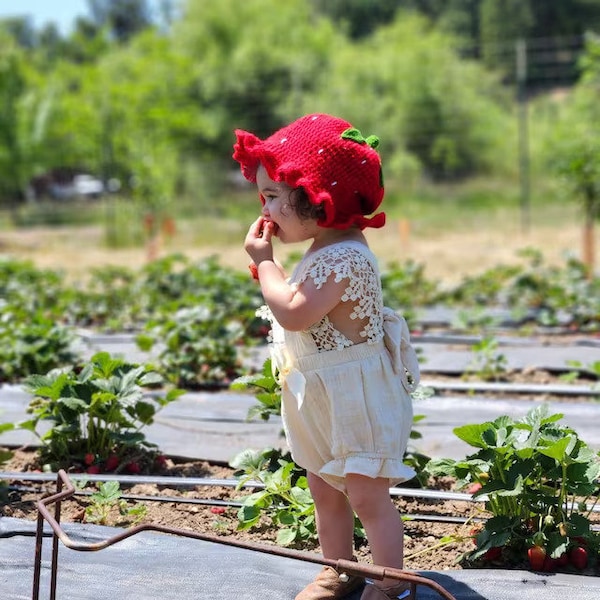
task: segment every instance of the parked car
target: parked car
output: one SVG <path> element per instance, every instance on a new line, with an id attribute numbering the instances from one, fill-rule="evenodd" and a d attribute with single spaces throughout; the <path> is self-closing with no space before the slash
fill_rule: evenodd
<path id="1" fill-rule="evenodd" d="M 105 191 L 105 186 L 101 180 L 89 174 L 78 174 L 73 177 L 72 181 L 66 183 L 62 183 L 55 182 L 49 185 L 48 190 L 51 197 L 61 200 L 66 200 L 79 197 L 96 199 L 100 197 Z"/>

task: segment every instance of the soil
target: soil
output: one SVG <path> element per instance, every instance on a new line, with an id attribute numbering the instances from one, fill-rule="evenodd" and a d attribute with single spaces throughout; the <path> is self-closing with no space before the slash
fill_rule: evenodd
<path id="1" fill-rule="evenodd" d="M 233 487 L 217 486 L 172 487 L 161 485 L 142 483 L 132 485 L 122 484 L 120 489 L 127 508 L 144 506 L 145 515 L 139 522 L 190 530 L 209 536 L 225 536 L 235 540 L 275 546 L 277 530 L 266 517 L 249 531 L 238 531 L 237 506 L 227 507 L 222 504 L 229 502 L 239 503 L 243 497 L 256 490 L 250 489 L 237 490 Z M 507 564 L 501 559 L 466 565 L 459 562 L 462 554 L 474 548 L 470 532 L 479 521 L 489 517 L 481 503 L 404 497 L 392 497 L 400 513 L 405 517 L 405 568 L 413 570 L 433 570 L 438 571 L 469 568 L 493 568 L 528 569 L 528 564 Z M 34 502 L 55 492 L 55 483 L 36 484 L 26 481 L 12 481 L 5 504 L 0 503 L 0 516 L 34 520 L 38 514 Z M 155 474 L 184 477 L 219 479 L 233 479 L 233 470 L 227 466 L 206 462 L 167 457 L 161 470 Z M 89 496 L 76 496 L 62 503 L 61 518 L 63 523 L 74 522 L 78 523 L 93 522 L 86 514 L 86 508 L 93 504 Z M 6 472 L 23 472 L 40 471 L 36 453 L 31 449 L 16 449 L 12 459 L 3 465 Z M 124 515 L 115 505 L 101 524 L 118 527 L 129 527 L 137 524 L 133 515 Z M 355 553 L 360 561 L 371 562 L 367 542 L 357 539 Z M 469 518 L 467 523 L 430 521 L 422 520 L 422 516 Z M 306 542 L 291 548 L 320 553 L 318 542 Z M 454 482 L 450 479 L 433 482 L 436 490 L 451 490 Z M 131 500 L 126 497 L 132 495 L 161 497 L 156 501 L 146 499 Z M 583 574 L 599 576 L 600 567 L 588 568 Z M 202 504 L 184 504 L 179 500 L 200 499 L 207 502 Z M 89 483 L 85 489 L 96 490 Z"/>
<path id="2" fill-rule="evenodd" d="M 249 489 L 237 491 L 233 487 L 205 486 L 174 488 L 141 483 L 133 486 L 121 485 L 123 495 L 165 496 L 174 501 L 142 501 L 147 510 L 143 522 L 191 530 L 212 536 L 231 536 L 236 539 L 264 544 L 275 544 L 277 531 L 266 518 L 250 531 L 238 531 L 237 507 L 210 506 L 178 503 L 176 498 L 240 502 L 241 498 L 255 490 Z M 462 568 L 456 562 L 461 553 L 474 548 L 468 532 L 473 526 L 408 520 L 405 523 L 405 566 L 410 569 L 439 570 Z M 403 498 L 395 500 L 401 515 L 429 514 L 454 516 L 459 515 L 480 515 L 481 505 L 464 502 L 427 501 Z M 228 467 L 203 461 L 190 461 L 168 458 L 160 474 L 181 477 L 199 477 L 217 479 L 233 479 L 233 470 Z M 10 491 L 8 501 L 1 509 L 1 515 L 32 520 L 38 517 L 34 502 L 45 495 L 54 493 L 55 485 L 49 483 L 33 492 Z M 61 517 L 62 522 L 87 522 L 85 510 L 91 503 L 88 496 L 74 498 L 62 504 Z M 39 470 L 35 452 L 19 449 L 4 467 L 6 472 Z M 113 526 L 126 527 L 133 524 L 131 519 L 124 518 L 115 506 L 105 524 Z M 370 560 L 367 545 L 359 543 L 356 548 L 356 554 L 360 560 Z M 308 551 L 321 552 L 318 544 L 309 542 L 295 548 Z M 448 537 L 457 538 L 454 542 L 435 548 L 439 540 Z M 31 482 L 12 482 L 13 486 L 32 486 Z"/>

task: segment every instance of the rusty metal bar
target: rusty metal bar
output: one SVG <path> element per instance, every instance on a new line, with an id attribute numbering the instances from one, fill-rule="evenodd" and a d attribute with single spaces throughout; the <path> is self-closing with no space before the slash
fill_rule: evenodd
<path id="1" fill-rule="evenodd" d="M 215 543 L 268 554 L 332 567 L 338 571 L 367 578 L 381 580 L 388 578 L 408 582 L 415 585 L 423 585 L 432 589 L 446 600 L 456 600 L 453 595 L 435 581 L 417 574 L 415 572 L 344 560 L 335 560 L 327 559 L 319 555 L 275 546 L 270 546 L 213 536 L 183 529 L 151 524 L 142 524 L 126 530 L 100 542 L 92 543 L 73 542 L 60 525 L 61 502 L 73 496 L 76 491 L 66 472 L 61 469 L 57 474 L 57 493 L 35 503 L 38 510 L 34 566 L 32 600 L 39 600 L 40 589 L 43 536 L 43 522 L 47 521 L 53 532 L 53 543 L 51 569 L 50 600 L 56 600 L 56 594 L 58 571 L 58 541 L 71 550 L 88 552 L 99 551 L 144 531 L 152 531 Z M 51 505 L 55 505 L 54 516 L 47 507 Z"/>

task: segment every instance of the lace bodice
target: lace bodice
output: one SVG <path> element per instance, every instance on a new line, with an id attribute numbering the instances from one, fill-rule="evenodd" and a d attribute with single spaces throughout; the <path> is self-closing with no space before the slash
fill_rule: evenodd
<path id="1" fill-rule="evenodd" d="M 294 271 L 290 279 L 290 285 L 299 286 L 309 278 L 319 290 L 332 276 L 337 283 L 347 279 L 347 285 L 341 298 L 341 302 L 349 302 L 352 306 L 350 318 L 364 320 L 365 324 L 360 333 L 367 343 L 375 343 L 383 339 L 383 304 L 380 278 L 376 258 L 364 244 L 354 241 L 346 241 L 327 246 L 304 257 Z M 355 343 L 334 327 L 327 314 L 322 320 L 309 327 L 305 333 L 311 336 L 319 352 L 336 349 L 340 350 Z M 258 314 L 273 321 L 270 311 L 264 309 Z"/>

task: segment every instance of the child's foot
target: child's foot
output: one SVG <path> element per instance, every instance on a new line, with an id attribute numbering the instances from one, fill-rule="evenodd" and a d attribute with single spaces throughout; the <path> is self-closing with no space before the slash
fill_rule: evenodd
<path id="1" fill-rule="evenodd" d="M 325 566 L 313 581 L 296 596 L 295 600 L 327 600 L 340 599 L 349 594 L 365 583 L 362 577 L 348 575 L 344 573 L 339 573 L 331 567 Z"/>
<path id="2" fill-rule="evenodd" d="M 415 600 L 416 596 L 416 587 L 414 584 L 407 582 L 398 583 L 400 584 L 385 588 L 381 588 L 372 583 L 367 584 L 361 596 L 361 600 L 387 600 L 392 599 Z"/>

